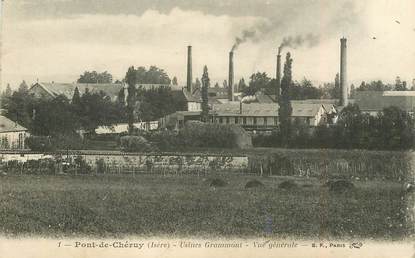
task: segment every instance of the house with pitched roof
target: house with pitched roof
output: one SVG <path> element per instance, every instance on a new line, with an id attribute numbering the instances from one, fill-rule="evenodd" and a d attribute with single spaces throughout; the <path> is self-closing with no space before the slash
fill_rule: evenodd
<path id="1" fill-rule="evenodd" d="M 8 150 L 25 149 L 25 141 L 30 135 L 27 129 L 13 121 L 4 116 L 0 115 L 0 149 L 4 150 Z"/>

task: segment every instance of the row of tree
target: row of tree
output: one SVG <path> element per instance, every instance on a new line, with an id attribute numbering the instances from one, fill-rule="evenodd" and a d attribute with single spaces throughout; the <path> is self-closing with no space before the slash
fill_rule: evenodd
<path id="1" fill-rule="evenodd" d="M 29 129 L 32 134 L 49 136 L 65 134 L 66 135 L 72 134 L 81 129 L 87 132 L 93 132 L 98 126 L 107 126 L 117 123 L 125 123 L 128 119 L 128 113 L 129 107 L 127 103 L 131 99 L 131 95 L 126 95 L 123 88 L 119 93 L 117 101 L 111 101 L 111 98 L 103 92 L 91 92 L 87 89 L 81 94 L 76 87 L 72 99 L 68 99 L 63 94 L 54 98 L 37 98 L 30 93 L 26 83 L 22 83 L 18 89 L 14 92 L 9 88 L 1 95 L 1 104 L 5 116 Z M 186 106 L 186 101 L 183 95 L 178 92 L 174 92 L 168 87 L 161 87 L 149 89 L 144 89 L 140 87 L 133 90 L 133 96 L 136 101 L 134 107 L 133 122 L 138 121 L 152 121 L 178 110 L 184 110 Z"/>
<path id="2" fill-rule="evenodd" d="M 283 131 L 283 127 L 276 131 L 271 136 L 258 136 L 254 138 L 254 146 L 269 147 L 315 148 L 363 149 L 386 150 L 401 150 L 413 148 L 415 143 L 414 118 L 407 113 L 396 107 L 390 107 L 386 108 L 374 116 L 361 112 L 357 105 L 350 105 L 342 110 L 339 117 L 336 125 L 328 127 L 324 125 L 318 127 L 312 130 L 305 124 L 298 121 L 294 121 L 291 128 L 292 131 L 287 138 L 287 133 Z"/>

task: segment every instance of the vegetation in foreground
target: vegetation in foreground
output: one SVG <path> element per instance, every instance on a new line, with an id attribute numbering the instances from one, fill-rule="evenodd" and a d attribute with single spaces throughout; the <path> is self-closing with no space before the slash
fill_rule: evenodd
<path id="1" fill-rule="evenodd" d="M 74 236 L 115 237 L 131 235 L 149 236 L 162 235 L 181 237 L 232 237 L 257 237 L 338 238 L 357 238 L 399 240 L 410 237 L 412 230 L 408 215 L 409 196 L 399 183 L 369 181 L 365 182 L 353 181 L 355 187 L 337 192 L 316 179 L 305 179 L 281 177 L 270 178 L 224 174 L 216 174 L 206 178 L 193 176 L 169 177 L 151 175 L 127 176 L 2 176 L 0 182 L 0 231 L 7 236 L 36 235 L 56 237 L 61 236 Z M 264 186 L 246 189 L 245 184 L 253 179 L 259 180 Z M 293 180 L 296 187 L 283 188 L 278 186 L 288 179 Z M 211 181 L 217 177 L 227 183 L 220 186 L 212 186 Z"/>

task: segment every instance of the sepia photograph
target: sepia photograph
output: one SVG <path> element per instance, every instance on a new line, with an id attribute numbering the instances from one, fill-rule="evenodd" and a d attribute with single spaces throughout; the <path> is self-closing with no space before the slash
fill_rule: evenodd
<path id="1" fill-rule="evenodd" d="M 224 257 L 248 257 L 284 255 L 294 257 L 334 255 L 338 257 L 414 257 L 415 221 L 415 0 L 113 0 L 0 0 L 0 257 L 138 257 L 209 257 L 209 251 Z M 393 251 L 392 245 L 401 245 L 401 249 Z"/>

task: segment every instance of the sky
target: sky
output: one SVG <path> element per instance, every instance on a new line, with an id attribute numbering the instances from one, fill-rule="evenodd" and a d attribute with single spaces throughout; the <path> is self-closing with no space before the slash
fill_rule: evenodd
<path id="1" fill-rule="evenodd" d="M 348 77 L 350 83 L 360 84 L 362 80 L 368 81 L 380 79 L 392 83 L 398 75 L 410 85 L 415 77 L 415 1 L 411 0 L 261 0 L 198 0 L 5 0 L 3 4 L 2 48 L 2 85 L 9 83 L 15 88 L 23 79 L 30 84 L 38 81 L 73 82 L 86 70 L 108 71 L 117 79 L 122 79 L 129 66 L 146 66 L 155 65 L 165 70 L 171 78 L 176 75 L 180 84 L 186 84 L 186 56 L 188 44 L 193 46 L 193 78 L 201 77 L 204 65 L 208 66 L 211 83 L 220 82 L 227 78 L 228 54 L 238 37 L 241 41 L 234 53 L 235 82 L 244 77 L 246 81 L 253 72 L 265 72 L 271 77 L 275 77 L 277 47 L 286 39 L 298 39 L 290 46 L 284 47 L 282 55 L 290 51 L 293 58 L 293 76 L 295 80 L 309 79 L 317 84 L 332 81 L 339 70 L 340 37 L 348 38 Z"/>

